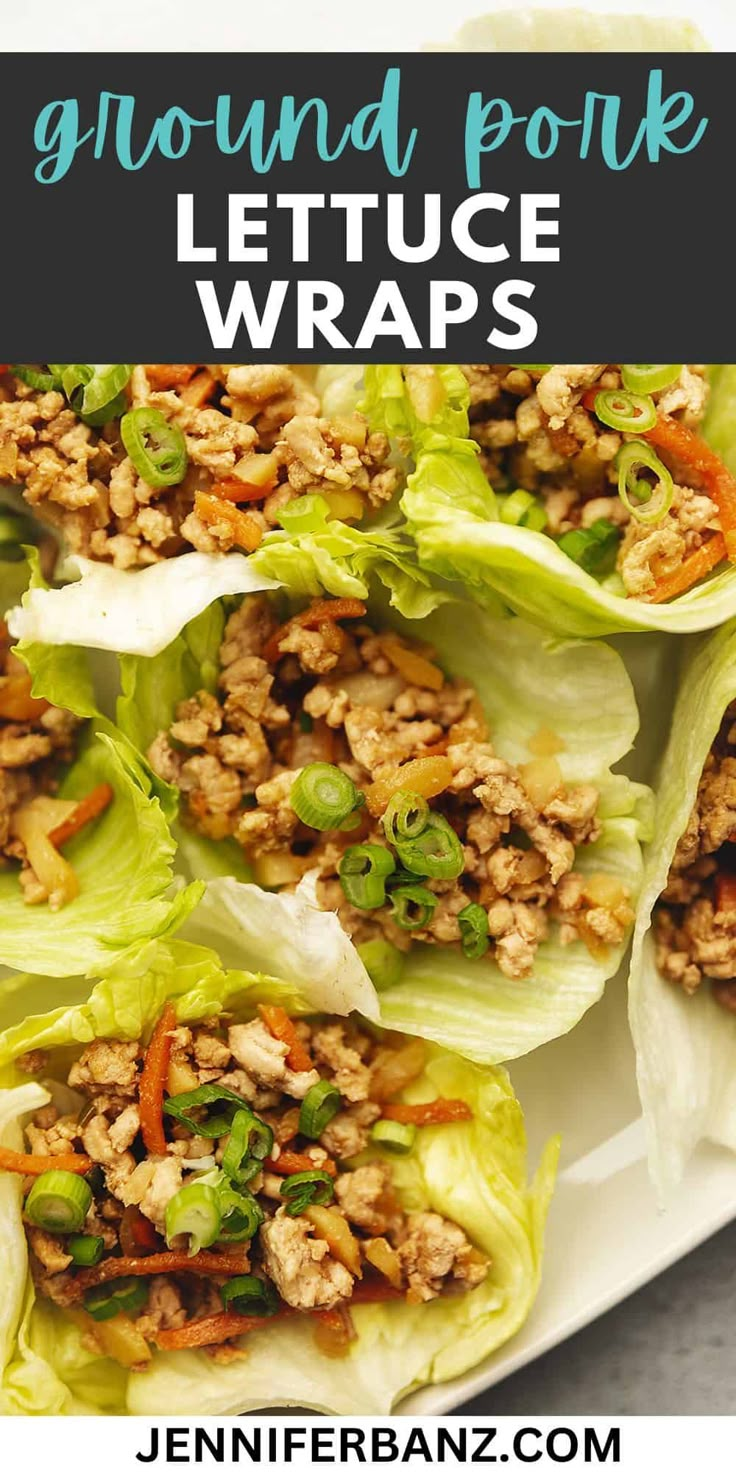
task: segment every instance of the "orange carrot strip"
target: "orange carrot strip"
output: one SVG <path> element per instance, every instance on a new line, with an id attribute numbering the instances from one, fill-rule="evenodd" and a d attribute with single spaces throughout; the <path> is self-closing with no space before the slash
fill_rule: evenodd
<path id="1" fill-rule="evenodd" d="M 209 526 L 226 524 L 232 533 L 234 542 L 248 552 L 255 551 L 262 541 L 262 528 L 252 514 L 239 511 L 235 506 L 207 492 L 197 491 L 195 495 L 195 511 L 203 522 Z"/>
<path id="2" fill-rule="evenodd" d="M 5 681 L 0 681 L 0 717 L 13 721 L 23 722 L 36 720 L 49 709 L 49 702 L 44 699 L 37 699 L 31 695 L 32 679 L 31 674 L 21 674 L 8 677 Z"/>
<path id="3" fill-rule="evenodd" d="M 145 368 L 148 381 L 152 388 L 162 390 L 178 387 L 189 382 L 200 365 L 194 364 L 146 364 Z"/>
<path id="4" fill-rule="evenodd" d="M 60 847 L 79 832 L 81 828 L 99 816 L 111 802 L 114 795 L 112 787 L 105 782 L 95 788 L 84 798 L 79 801 L 69 816 L 48 833 L 49 841 L 56 847 Z"/>
<path id="5" fill-rule="evenodd" d="M 223 1342 L 256 1329 L 264 1327 L 279 1315 L 263 1316 L 248 1316 L 229 1311 L 194 1320 L 178 1328 L 159 1331 L 155 1338 L 156 1346 L 162 1350 L 192 1349 Z"/>
<path id="6" fill-rule="evenodd" d="M 429 1103 L 413 1105 L 407 1104 L 386 1104 L 382 1110 L 382 1117 L 394 1121 L 418 1126 L 466 1121 L 474 1117 L 466 1101 L 441 1098 Z"/>
<path id="7" fill-rule="evenodd" d="M 263 1020 L 272 1035 L 288 1046 L 286 1060 L 290 1068 L 296 1072 L 304 1072 L 312 1069 L 313 1063 L 309 1053 L 299 1037 L 293 1022 L 284 1009 L 278 1005 L 261 1004 L 258 1009 Z"/>
<path id="8" fill-rule="evenodd" d="M 661 413 L 656 423 L 643 437 L 651 444 L 673 456 L 698 477 L 718 508 L 728 558 L 732 561 L 736 560 L 736 480 L 720 458 L 703 439 L 684 424 L 668 415 Z"/>
<path id="9" fill-rule="evenodd" d="M 655 589 L 644 596 L 645 600 L 654 603 L 662 603 L 687 591 L 721 563 L 726 558 L 726 546 L 724 538 L 720 533 L 715 533 L 684 561 L 673 573 L 666 575 L 656 582 Z"/>
<path id="10" fill-rule="evenodd" d="M 176 1026 L 176 1011 L 173 1003 L 168 1001 L 155 1027 L 148 1046 L 140 1082 L 139 1096 L 141 1129 L 144 1144 L 147 1151 L 155 1155 L 163 1155 L 167 1152 L 163 1116 L 163 1100 L 172 1046 L 171 1032 Z"/>
<path id="11" fill-rule="evenodd" d="M 736 873 L 722 872 L 715 877 L 715 897 L 716 909 L 719 911 L 736 909 Z"/>
<path id="12" fill-rule="evenodd" d="M 276 1160 L 269 1159 L 267 1163 L 269 1170 L 276 1174 L 287 1176 L 317 1169 L 321 1170 L 334 1177 L 337 1173 L 335 1163 L 329 1158 L 322 1164 L 318 1166 L 310 1156 L 296 1152 L 283 1150 Z"/>
<path id="13" fill-rule="evenodd" d="M 87 1289 L 121 1277 L 132 1276 L 136 1277 L 180 1272 L 203 1276 L 236 1276 L 249 1271 L 247 1254 L 202 1251 L 191 1257 L 184 1251 L 165 1251 L 141 1257 L 108 1257 L 95 1267 L 83 1270 L 76 1275 L 70 1288 L 75 1298 L 81 1297 Z"/>
<path id="14" fill-rule="evenodd" d="M 27 1175 L 41 1175 L 51 1170 L 61 1170 L 82 1175 L 87 1173 L 92 1167 L 92 1160 L 84 1154 L 68 1153 L 50 1156 L 38 1155 L 31 1155 L 0 1147 L 0 1171 L 12 1172 Z"/>
<path id="15" fill-rule="evenodd" d="M 215 483 L 208 492 L 219 499 L 235 503 L 264 500 L 270 493 L 270 488 L 266 486 L 250 484 L 236 477 L 231 477 Z"/>
<path id="16" fill-rule="evenodd" d="M 292 627 L 297 626 L 307 628 L 316 628 L 325 623 L 334 623 L 345 619 L 360 618 L 366 615 L 366 605 L 357 599 L 345 597 L 315 600 L 310 606 L 292 618 L 272 635 L 262 650 L 262 657 L 269 663 L 275 663 L 280 656 L 280 644 Z"/>

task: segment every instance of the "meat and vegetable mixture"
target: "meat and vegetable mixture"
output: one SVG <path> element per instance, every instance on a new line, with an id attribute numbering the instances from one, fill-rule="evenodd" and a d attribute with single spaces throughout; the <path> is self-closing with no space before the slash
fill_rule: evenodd
<path id="1" fill-rule="evenodd" d="M 736 1011 L 736 701 L 728 708 L 704 768 L 695 804 L 686 828 L 677 845 L 666 888 L 655 913 L 656 962 L 663 976 L 692 995 L 706 978 L 712 981 L 713 996 L 729 1011 Z"/>
<path id="2" fill-rule="evenodd" d="M 582 940 L 596 956 L 622 942 L 633 917 L 626 888 L 611 875 L 576 871 L 576 852 L 599 837 L 598 792 L 592 784 L 566 785 L 556 756 L 562 745 L 554 732 L 542 728 L 531 740 L 529 762 L 517 767 L 496 755 L 481 703 L 470 685 L 445 677 L 431 647 L 390 632 L 377 632 L 365 622 L 365 605 L 353 599 L 322 599 L 282 624 L 266 595 L 245 598 L 224 629 L 217 693 L 201 691 L 180 705 L 171 729 L 159 733 L 147 755 L 155 771 L 184 794 L 186 821 L 211 839 L 235 838 L 243 848 L 258 882 L 269 888 L 292 888 L 308 870 L 318 869 L 321 905 L 335 911 L 358 947 L 377 986 L 398 978 L 404 953 L 417 941 L 459 947 L 471 959 L 490 953 L 504 974 L 516 979 L 530 975 L 538 946 L 556 922 L 562 943 Z"/>
<path id="3" fill-rule="evenodd" d="M 328 1355 L 345 1354 L 355 1336 L 349 1304 L 397 1299 L 419 1304 L 442 1294 L 469 1291 L 485 1279 L 490 1264 L 455 1223 L 430 1210 L 403 1210 L 392 1184 L 391 1155 L 413 1150 L 418 1128 L 472 1119 L 464 1101 L 441 1098 L 418 1106 L 391 1101 L 424 1072 L 426 1048 L 420 1040 L 376 1036 L 343 1019 L 294 1022 L 279 1005 L 262 1005 L 252 1021 L 178 1026 L 174 1006 L 168 1003 L 148 1041 L 93 1041 L 72 1065 L 67 1081 L 80 1100 L 71 1113 L 46 1105 L 26 1127 L 26 1154 L 0 1149 L 0 1168 L 24 1175 L 24 1217 L 36 1290 L 73 1315 L 92 1348 L 134 1369 L 145 1369 L 153 1350 L 204 1347 L 221 1359 L 239 1353 L 230 1341 L 280 1314 L 312 1314 L 318 1346 Z M 49 1056 L 37 1050 L 19 1061 L 25 1071 L 44 1076 Z"/>
<path id="4" fill-rule="evenodd" d="M 463 365 L 471 396 L 471 432 L 481 448 L 482 463 L 493 489 L 501 494 L 501 520 L 548 533 L 574 562 L 599 578 L 617 570 L 628 596 L 662 603 L 688 590 L 723 561 L 736 556 L 736 480 L 697 432 L 706 408 L 708 389 L 704 365 L 593 364 L 501 365 Z"/>
<path id="5" fill-rule="evenodd" d="M 0 619 L 0 868 L 20 865 L 19 878 L 26 904 L 47 903 L 52 910 L 58 910 L 78 894 L 79 884 L 73 867 L 60 850 L 86 824 L 94 820 L 112 800 L 112 789 L 102 784 L 79 802 L 55 798 L 60 771 L 73 760 L 81 722 L 74 715 L 31 695 L 31 677 L 22 662 L 13 655 L 6 625 Z"/>
<path id="6" fill-rule="evenodd" d="M 257 549 L 266 531 L 288 523 L 291 503 L 310 492 L 322 495 L 332 516 L 353 523 L 391 498 L 398 485 L 398 471 L 387 463 L 390 445 L 383 434 L 371 433 L 362 414 L 324 418 L 308 372 L 284 365 L 15 365 L 5 365 L 0 380 L 0 481 L 20 485 L 26 501 L 41 518 L 60 531 L 72 552 L 127 568 L 148 565 L 191 549 L 210 553 Z"/>

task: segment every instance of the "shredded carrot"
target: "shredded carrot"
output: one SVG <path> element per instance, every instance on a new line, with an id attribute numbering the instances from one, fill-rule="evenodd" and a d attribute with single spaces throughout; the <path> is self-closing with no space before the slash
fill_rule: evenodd
<path id="1" fill-rule="evenodd" d="M 120 1245 L 124 1256 L 143 1256 L 161 1249 L 162 1241 L 152 1222 L 144 1216 L 136 1205 L 129 1205 L 124 1209 L 119 1228 Z"/>
<path id="2" fill-rule="evenodd" d="M 277 1142 L 281 1146 L 288 1144 L 299 1133 L 300 1110 L 297 1106 L 288 1110 L 282 1115 L 272 1120 L 272 1125 Z"/>
<path id="3" fill-rule="evenodd" d="M 159 1331 L 155 1338 L 156 1347 L 163 1350 L 193 1349 L 219 1343 L 265 1326 L 273 1321 L 274 1316 L 247 1316 L 231 1311 L 193 1320 L 178 1328 Z"/>
<path id="4" fill-rule="evenodd" d="M 236 506 L 208 492 L 196 491 L 195 496 L 195 511 L 205 525 L 212 526 L 225 524 L 232 533 L 235 544 L 250 552 L 255 551 L 261 543 L 263 532 L 260 524 L 253 514 L 239 511 Z"/>
<path id="5" fill-rule="evenodd" d="M 267 1163 L 269 1170 L 280 1175 L 291 1175 L 315 1169 L 319 1169 L 334 1177 L 337 1173 L 334 1161 L 328 1158 L 323 1164 L 318 1165 L 309 1155 L 291 1151 L 282 1150 L 278 1158 L 274 1160 L 269 1159 Z"/>
<path id="6" fill-rule="evenodd" d="M 145 369 L 147 378 L 152 388 L 159 390 L 171 389 L 189 383 L 200 364 L 145 364 Z"/>
<path id="7" fill-rule="evenodd" d="M 79 801 L 69 816 L 48 833 L 48 839 L 57 848 L 62 846 L 80 831 L 80 829 L 98 817 L 110 804 L 114 795 L 112 787 L 105 782 L 95 788 L 84 798 Z"/>
<path id="8" fill-rule="evenodd" d="M 720 911 L 736 909 L 736 873 L 722 872 L 715 877 L 715 898 L 716 910 Z"/>
<path id="9" fill-rule="evenodd" d="M 262 650 L 262 657 L 269 663 L 274 663 L 279 659 L 281 643 L 293 627 L 317 628 L 322 624 L 336 623 L 342 620 L 365 617 L 366 605 L 357 599 L 345 597 L 340 598 L 316 600 L 300 613 L 296 615 L 274 632 Z"/>
<path id="10" fill-rule="evenodd" d="M 368 1304 L 401 1299 L 405 1296 L 403 1291 L 394 1287 L 385 1279 L 364 1279 L 354 1284 L 350 1300 L 350 1304 Z"/>
<path id="11" fill-rule="evenodd" d="M 52 1170 L 61 1170 L 82 1175 L 87 1173 L 92 1167 L 92 1160 L 84 1154 L 68 1153 L 50 1156 L 38 1155 L 31 1155 L 0 1147 L 0 1171 L 12 1172 L 27 1175 L 40 1175 Z"/>
<path id="12" fill-rule="evenodd" d="M 36 720 L 49 709 L 49 702 L 44 699 L 37 699 L 31 695 L 32 679 L 31 674 L 18 674 L 0 681 L 0 717 L 13 721 L 23 722 Z"/>
<path id="13" fill-rule="evenodd" d="M 108 1257 L 95 1267 L 83 1270 L 76 1274 L 69 1288 L 75 1298 L 80 1298 L 87 1289 L 118 1278 L 130 1276 L 137 1277 L 181 1272 L 202 1276 L 235 1276 L 249 1272 L 248 1254 L 202 1251 L 191 1257 L 184 1251 L 165 1251 L 141 1257 Z"/>
<path id="14" fill-rule="evenodd" d="M 660 414 L 655 425 L 642 436 L 650 443 L 673 456 L 698 477 L 717 506 L 725 543 L 727 558 L 736 562 L 736 479 L 720 458 L 703 439 L 684 424 L 669 415 Z"/>
<path id="15" fill-rule="evenodd" d="M 150 1154 L 163 1155 L 167 1152 L 163 1116 L 163 1100 L 172 1046 L 171 1032 L 176 1026 L 176 1011 L 173 1003 L 168 1001 L 154 1029 L 147 1050 L 140 1082 L 139 1095 L 141 1130 L 145 1148 Z"/>
<path id="16" fill-rule="evenodd" d="M 263 500 L 270 494 L 269 487 L 262 485 L 250 484 L 236 477 L 231 477 L 218 482 L 211 486 L 208 493 L 220 499 L 233 503 L 240 503 Z"/>
<path id="17" fill-rule="evenodd" d="M 468 1105 L 462 1100 L 440 1098 L 429 1103 L 416 1105 L 402 1104 L 386 1104 L 382 1110 L 382 1117 L 394 1121 L 418 1126 L 466 1121 L 474 1117 Z"/>
<path id="18" fill-rule="evenodd" d="M 674 572 L 666 575 L 657 581 L 653 590 L 643 596 L 648 601 L 654 603 L 662 603 L 687 591 L 718 566 L 726 558 L 726 546 L 723 536 L 719 533 L 715 533 L 694 552 L 689 555 Z"/>
<path id="19" fill-rule="evenodd" d="M 272 1035 L 288 1046 L 286 1060 L 290 1068 L 296 1072 L 304 1072 L 312 1069 L 313 1063 L 309 1053 L 299 1037 L 293 1022 L 284 1009 L 278 1005 L 261 1004 L 258 1009 L 263 1020 Z"/>
<path id="20" fill-rule="evenodd" d="M 210 371 L 206 370 L 197 374 L 182 390 L 179 396 L 182 403 L 190 407 L 201 408 L 211 398 L 216 386 L 216 381 Z"/>

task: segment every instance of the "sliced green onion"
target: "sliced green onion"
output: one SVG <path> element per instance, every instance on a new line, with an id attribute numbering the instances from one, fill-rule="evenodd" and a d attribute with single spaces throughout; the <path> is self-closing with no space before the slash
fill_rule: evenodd
<path id="1" fill-rule="evenodd" d="M 345 852 L 339 864 L 339 875 L 342 888 L 348 902 L 357 908 L 367 910 L 379 908 L 385 901 L 386 878 L 395 868 L 394 859 L 387 849 L 379 845 L 362 844 L 349 847 Z"/>
<path id="2" fill-rule="evenodd" d="M 402 866 L 413 875 L 444 880 L 456 879 L 464 871 L 465 861 L 462 846 L 454 830 L 444 816 L 435 812 L 431 812 L 424 830 L 416 839 L 395 842 L 396 850 Z"/>
<path id="3" fill-rule="evenodd" d="M 339 1091 L 334 1084 L 326 1080 L 321 1080 L 308 1090 L 301 1104 L 299 1119 L 299 1133 L 311 1139 L 317 1140 L 341 1106 L 341 1097 Z"/>
<path id="4" fill-rule="evenodd" d="M 476 903 L 469 903 L 457 916 L 461 934 L 462 949 L 465 956 L 470 959 L 478 959 L 489 949 L 489 925 L 487 913 L 483 907 Z"/>
<path id="5" fill-rule="evenodd" d="M 220 1239 L 232 1242 L 238 1242 L 252 1239 L 264 1220 L 264 1214 L 255 1197 L 249 1191 L 237 1191 L 226 1185 L 220 1185 L 217 1189 L 222 1218 L 220 1233 Z"/>
<path id="6" fill-rule="evenodd" d="M 111 1282 L 99 1284 L 87 1290 L 84 1295 L 84 1308 L 98 1323 L 107 1320 L 122 1312 L 134 1313 L 146 1303 L 148 1296 L 148 1285 L 136 1278 L 121 1278 Z"/>
<path id="7" fill-rule="evenodd" d="M 250 1275 L 242 1275 L 228 1279 L 219 1289 L 223 1305 L 228 1309 L 244 1315 L 270 1316 L 279 1311 L 280 1299 L 273 1283 L 269 1280 Z"/>
<path id="8" fill-rule="evenodd" d="M 621 365 L 621 374 L 624 388 L 634 393 L 649 394 L 659 391 L 669 386 L 677 380 L 682 370 L 683 364 L 658 365 L 650 364 Z"/>
<path id="9" fill-rule="evenodd" d="M 621 433 L 640 433 L 649 430 L 656 422 L 656 408 L 651 398 L 623 390 L 605 390 L 598 393 L 595 398 L 595 414 L 601 422 Z"/>
<path id="10" fill-rule="evenodd" d="M 240 1108 L 233 1118 L 229 1138 L 222 1157 L 222 1168 L 225 1174 L 237 1184 L 245 1184 L 260 1168 L 260 1164 L 270 1153 L 273 1143 L 273 1131 L 266 1123 L 256 1116 L 250 1108 L 246 1106 Z"/>
<path id="11" fill-rule="evenodd" d="M 380 1119 L 373 1126 L 371 1130 L 371 1137 L 372 1141 L 391 1153 L 398 1154 L 408 1154 L 413 1148 L 416 1138 L 417 1130 L 415 1125 L 402 1123 L 386 1119 Z"/>
<path id="12" fill-rule="evenodd" d="M 388 941 L 379 936 L 358 945 L 358 954 L 376 990 L 380 991 L 398 983 L 402 975 L 405 958 L 403 953 Z"/>
<path id="13" fill-rule="evenodd" d="M 511 525 L 522 525 L 530 529 L 541 531 L 546 525 L 547 517 L 542 505 L 537 497 L 522 489 L 517 489 L 507 496 L 499 500 L 499 510 L 501 522 Z"/>
<path id="14" fill-rule="evenodd" d="M 290 535 L 307 534 L 324 530 L 329 513 L 329 504 L 319 493 L 299 496 L 283 507 L 279 515 L 280 523 Z"/>
<path id="15" fill-rule="evenodd" d="M 308 1206 L 326 1204 L 332 1200 L 334 1192 L 333 1179 L 325 1171 L 315 1170 L 296 1173 L 283 1180 L 279 1191 L 286 1204 L 286 1214 L 293 1217 L 300 1215 Z"/>
<path id="16" fill-rule="evenodd" d="M 392 917 L 401 929 L 412 930 L 424 928 L 430 922 L 438 901 L 437 896 L 425 887 L 420 885 L 407 885 L 393 890 L 391 894 L 392 908 Z"/>
<path id="17" fill-rule="evenodd" d="M 400 790 L 392 795 L 382 819 L 385 836 L 390 843 L 395 844 L 399 841 L 416 838 L 423 832 L 426 827 L 430 812 L 426 799 L 421 795 L 405 790 Z"/>
<path id="18" fill-rule="evenodd" d="M 184 1236 L 189 1237 L 188 1252 L 190 1257 L 214 1243 L 220 1235 L 222 1216 L 217 1188 L 198 1182 L 183 1186 L 167 1203 L 165 1213 L 165 1229 L 167 1245 L 171 1247 L 173 1239 Z"/>
<path id="19" fill-rule="evenodd" d="M 623 445 L 617 453 L 615 464 L 618 471 L 618 487 L 620 498 L 636 521 L 649 525 L 657 523 L 665 516 L 672 504 L 674 492 L 673 478 L 667 468 L 648 444 L 634 440 Z M 653 497 L 651 487 L 648 482 L 638 477 L 637 472 L 641 468 L 649 469 L 657 477 L 659 493 Z"/>
<path id="20" fill-rule="evenodd" d="M 292 785 L 290 795 L 291 806 L 301 821 L 309 827 L 322 831 L 326 831 L 337 828 L 353 811 L 358 802 L 358 792 L 352 780 L 338 767 L 326 762 L 313 762 L 304 767 Z"/>
<path id="21" fill-rule="evenodd" d="M 61 374 L 52 371 L 44 372 L 29 364 L 13 364 L 10 371 L 25 384 L 37 391 L 48 392 L 53 390 L 60 391 L 62 387 Z M 62 365 L 53 365 L 57 368 Z"/>
<path id="22" fill-rule="evenodd" d="M 570 530 L 559 537 L 557 544 L 566 555 L 590 574 L 600 576 L 613 570 L 619 545 L 620 533 L 617 527 L 605 518 L 599 518 L 590 528 Z"/>
<path id="23" fill-rule="evenodd" d="M 26 1218 L 33 1224 L 51 1233 L 78 1232 L 83 1225 L 92 1200 L 92 1191 L 84 1178 L 71 1172 L 60 1170 L 50 1170 L 37 1177 L 26 1200 L 25 1207 Z"/>
<path id="24" fill-rule="evenodd" d="M 67 1238 L 66 1249 L 76 1266 L 85 1267 L 96 1265 L 102 1257 L 104 1250 L 104 1239 L 100 1236 L 73 1234 Z"/>
<path id="25" fill-rule="evenodd" d="M 241 1096 L 222 1086 L 215 1084 L 205 1084 L 192 1091 L 186 1092 L 165 1100 L 163 1107 L 164 1112 L 186 1126 L 194 1134 L 207 1138 L 217 1138 L 230 1132 L 235 1114 L 246 1107 Z M 191 1118 L 193 1112 L 204 1110 L 216 1103 L 224 1104 L 224 1110 L 219 1113 L 208 1115 L 203 1119 Z"/>
<path id="26" fill-rule="evenodd" d="M 152 408 L 142 407 L 131 410 L 122 416 L 120 430 L 124 448 L 144 481 L 155 489 L 180 483 L 186 472 L 188 460 L 185 437 L 176 425 L 169 423 L 160 411 Z"/>

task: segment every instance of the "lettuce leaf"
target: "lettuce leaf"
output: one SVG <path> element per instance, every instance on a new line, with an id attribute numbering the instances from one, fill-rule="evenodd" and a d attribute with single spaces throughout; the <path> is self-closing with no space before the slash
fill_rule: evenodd
<path id="1" fill-rule="evenodd" d="M 357 1307 L 354 1312 L 358 1338 L 336 1376 L 332 1362 L 315 1355 L 309 1326 L 289 1321 L 264 1327 L 248 1340 L 247 1374 L 241 1362 L 218 1366 L 203 1352 L 157 1354 L 147 1373 L 127 1376 L 107 1360 L 92 1361 L 76 1330 L 55 1307 L 35 1303 L 26 1282 L 25 1251 L 17 1183 L 0 1176 L 0 1234 L 17 1265 L 13 1299 L 0 1322 L 5 1373 L 0 1384 L 0 1408 L 6 1414 L 110 1412 L 148 1415 L 184 1413 L 195 1402 L 201 1414 L 230 1414 L 292 1403 L 334 1414 L 384 1414 L 412 1388 L 457 1376 L 503 1344 L 525 1322 L 539 1283 L 545 1217 L 554 1181 L 559 1142 L 549 1142 L 534 1180 L 527 1185 L 524 1119 L 505 1070 L 477 1068 L 436 1048 L 424 1076 L 406 1094 L 417 1102 L 439 1093 L 468 1100 L 475 1118 L 467 1124 L 422 1129 L 413 1155 L 396 1163 L 395 1180 L 400 1196 L 409 1209 L 434 1209 L 458 1221 L 493 1263 L 487 1280 L 471 1293 L 422 1305 L 393 1304 Z M 0 1062 L 5 1064 L 30 1047 L 60 1048 L 59 1077 L 69 1067 L 69 1045 L 79 1047 L 95 1036 L 134 1037 L 149 1031 L 167 994 L 176 996 L 179 1019 L 190 1022 L 223 1010 L 246 1018 L 267 995 L 295 1010 L 309 1005 L 285 988 L 260 977 L 224 972 L 212 952 L 177 943 L 156 946 L 97 986 L 89 999 L 45 1017 L 31 1018 L 0 1036 Z M 46 1097 L 38 1085 L 26 1085 L 33 1099 L 16 1089 L 0 1095 L 0 1121 L 4 1110 L 14 1119 Z"/>
<path id="2" fill-rule="evenodd" d="M 641 878 L 640 844 L 651 818 L 649 790 L 611 771 L 632 747 L 639 723 L 632 687 L 620 657 L 606 645 L 585 641 L 561 641 L 516 618 L 499 618 L 445 595 L 443 604 L 421 621 L 421 635 L 433 644 L 447 673 L 473 683 L 489 716 L 497 754 L 515 763 L 529 761 L 528 741 L 543 726 L 557 731 L 565 746 L 558 758 L 564 777 L 572 782 L 595 782 L 601 790 L 602 835 L 596 844 L 580 852 L 579 868 L 617 874 L 636 898 Z M 561 948 L 554 935 L 540 947 L 533 975 L 526 982 L 509 981 L 490 961 L 469 962 L 458 952 L 435 947 L 414 947 L 399 983 L 380 993 L 381 1018 L 388 1026 L 429 1037 L 481 1063 L 497 1063 L 516 1057 L 569 1030 L 601 995 L 606 981 L 618 969 L 622 947 L 594 960 L 581 943 Z M 177 702 L 212 680 L 222 625 L 211 610 L 206 628 L 200 621 L 184 630 L 172 647 L 154 660 L 124 660 L 118 719 L 123 730 L 145 751 L 158 730 L 169 728 Z M 234 880 L 210 882 L 204 904 L 191 920 L 195 930 L 200 917 L 207 917 L 206 939 L 212 943 L 220 928 L 227 935 L 231 962 L 283 971 L 286 959 L 280 948 L 278 963 L 268 964 L 268 951 L 252 951 L 252 939 L 233 917 L 251 902 L 249 885 L 236 885 L 242 871 L 233 870 Z M 212 879 L 220 846 L 220 874 L 226 872 L 236 847 L 214 845 L 189 832 L 179 859 L 187 877 Z M 417 627 L 391 607 L 389 595 L 374 593 L 370 615 L 412 636 Z M 271 909 L 294 922 L 295 896 L 269 897 Z M 331 966 L 336 954 L 336 938 L 323 915 L 323 942 Z M 317 942 L 318 922 L 314 914 L 309 918 Z"/>
<path id="3" fill-rule="evenodd" d="M 651 1174 L 661 1197 L 665 1198 L 681 1178 L 689 1156 L 702 1138 L 736 1149 L 736 1020 L 714 1001 L 707 982 L 691 997 L 660 976 L 655 963 L 652 911 L 666 883 L 676 846 L 690 816 L 703 766 L 728 704 L 736 697 L 736 625 L 733 621 L 709 637 L 701 637 L 689 652 L 671 724 L 671 732 L 659 779 L 654 840 L 648 853 L 633 942 L 629 986 L 629 1013 L 636 1050 L 638 1081 L 648 1133 Z"/>
<path id="4" fill-rule="evenodd" d="M 566 556 L 549 535 L 500 522 L 496 498 L 480 467 L 472 440 L 467 439 L 467 393 L 462 403 L 460 385 L 456 383 L 428 432 L 415 424 L 405 383 L 403 401 L 399 399 L 401 369 L 379 366 L 375 371 L 379 383 L 372 392 L 389 402 L 392 419 L 404 421 L 416 447 L 416 468 L 409 478 L 401 505 L 416 543 L 421 565 L 445 578 L 463 580 L 469 592 L 482 602 L 490 595 L 501 598 L 517 612 L 560 634 L 587 637 L 634 630 L 694 632 L 714 627 L 736 614 L 736 567 L 728 565 L 704 583 L 668 603 L 656 605 L 625 597 L 617 576 L 600 583 Z M 736 463 L 736 365 L 724 365 L 714 371 L 710 404 L 702 431 L 731 467 Z"/>
<path id="5" fill-rule="evenodd" d="M 564 52 L 648 52 L 702 51 L 710 49 L 698 28 L 691 22 L 680 17 L 631 14 L 602 14 L 576 8 L 560 8 L 555 5 L 545 9 L 503 9 L 474 19 L 464 24 L 453 41 L 444 45 L 426 47 L 427 50 L 501 52 L 515 51 Z"/>

